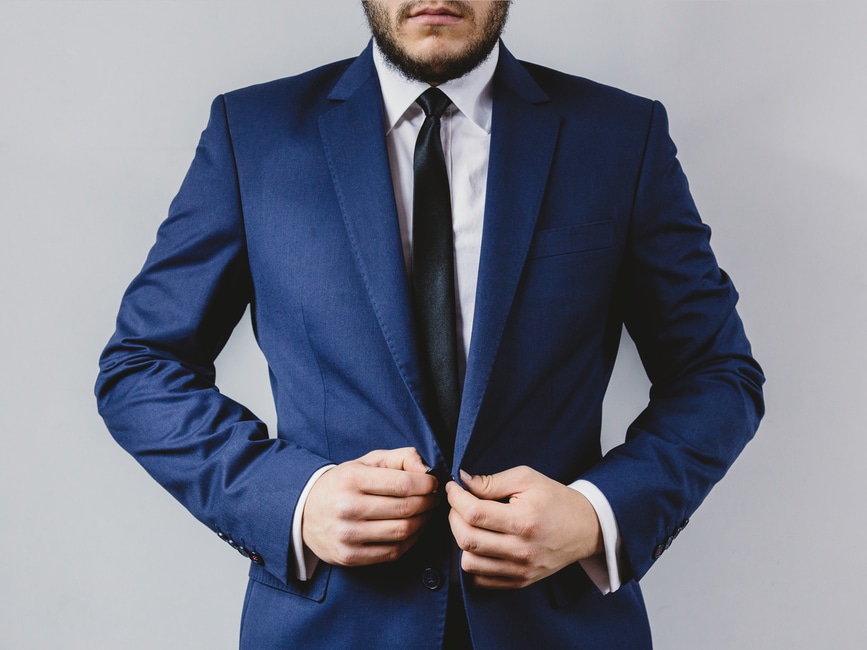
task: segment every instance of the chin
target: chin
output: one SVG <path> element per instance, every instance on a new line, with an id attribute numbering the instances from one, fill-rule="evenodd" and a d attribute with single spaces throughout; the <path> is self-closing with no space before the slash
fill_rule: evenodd
<path id="1" fill-rule="evenodd" d="M 434 36 L 427 39 L 414 48 L 409 51 L 410 56 L 417 61 L 421 61 L 425 62 L 429 61 L 450 60 L 459 58 L 464 49 L 464 44 L 461 42 L 455 42 L 450 39 L 444 39 L 438 36 Z"/>

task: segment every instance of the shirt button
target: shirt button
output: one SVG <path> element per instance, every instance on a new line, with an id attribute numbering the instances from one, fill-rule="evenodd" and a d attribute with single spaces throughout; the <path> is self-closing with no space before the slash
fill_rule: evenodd
<path id="1" fill-rule="evenodd" d="M 422 584 L 429 590 L 433 591 L 437 590 L 442 586 L 443 580 L 442 575 L 435 569 L 431 568 L 427 568 L 423 571 L 422 578 Z"/>

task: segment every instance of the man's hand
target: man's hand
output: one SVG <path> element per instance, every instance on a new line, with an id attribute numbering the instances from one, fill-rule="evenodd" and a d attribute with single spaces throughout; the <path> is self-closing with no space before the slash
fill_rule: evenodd
<path id="1" fill-rule="evenodd" d="M 463 489 L 455 482 L 448 483 L 446 488 L 451 509 L 449 519 L 454 538 L 463 551 L 461 565 L 463 570 L 473 576 L 473 583 L 479 587 L 504 589 L 525 587 L 577 561 L 603 552 L 602 532 L 594 508 L 582 494 L 527 467 L 517 467 L 494 475 L 470 476 L 462 471 L 461 478 L 467 489 Z"/>
<path id="2" fill-rule="evenodd" d="M 302 515 L 302 540 L 319 559 L 331 564 L 346 566 L 360 566 L 396 560 L 413 545 L 436 502 L 437 480 L 426 473 L 427 469 L 415 448 L 373 451 L 356 460 L 343 463 L 325 472 L 311 487 Z"/>

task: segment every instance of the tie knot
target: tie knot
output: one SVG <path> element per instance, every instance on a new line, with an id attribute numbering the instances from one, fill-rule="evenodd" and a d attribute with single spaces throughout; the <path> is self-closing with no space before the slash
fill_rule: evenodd
<path id="1" fill-rule="evenodd" d="M 431 117 L 440 118 L 448 106 L 452 103 L 448 96 L 436 87 L 431 87 L 418 97 L 416 102 L 422 109 L 427 117 Z"/>

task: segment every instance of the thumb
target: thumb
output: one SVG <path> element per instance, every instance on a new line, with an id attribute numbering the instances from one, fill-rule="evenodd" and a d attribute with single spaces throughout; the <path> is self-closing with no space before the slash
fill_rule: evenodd
<path id="1" fill-rule="evenodd" d="M 491 500 L 507 500 L 520 491 L 516 470 L 512 469 L 489 475 L 472 475 L 460 469 L 460 478 L 469 492 L 480 499 Z"/>

